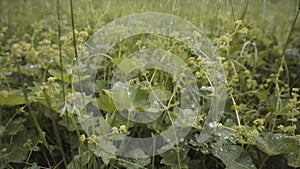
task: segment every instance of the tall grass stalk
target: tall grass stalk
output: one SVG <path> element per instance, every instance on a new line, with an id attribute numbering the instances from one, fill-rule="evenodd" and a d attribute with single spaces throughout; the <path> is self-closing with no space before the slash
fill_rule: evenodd
<path id="1" fill-rule="evenodd" d="M 58 144 L 60 153 L 61 153 L 63 160 L 63 162 L 65 166 L 65 168 L 67 167 L 67 163 L 66 156 L 63 150 L 62 141 L 60 137 L 59 132 L 55 118 L 51 115 L 50 114 L 50 118 L 54 132 L 54 136 Z M 48 110 L 47 108 L 47 113 L 49 114 L 51 113 L 50 110 L 49 110 L 51 106 L 51 103 L 50 98 L 46 91 L 44 91 L 44 93 L 46 100 L 47 106 L 48 104 L 49 109 Z"/>
<path id="2" fill-rule="evenodd" d="M 59 0 L 57 0 L 56 3 L 57 21 L 57 28 L 58 38 L 59 56 L 60 65 L 61 81 L 62 93 L 63 99 L 63 103 L 66 103 L 65 85 L 64 79 L 63 68 L 62 53 L 62 49 L 61 36 L 60 13 L 60 5 Z M 59 146 L 61 155 L 62 155 L 64 166 L 65 164 L 65 169 L 67 166 L 67 162 L 65 154 L 63 150 L 62 141 L 58 133 L 59 132 L 56 124 L 55 119 L 52 118 L 52 116 L 51 116 L 51 120 L 54 130 L 54 134 Z M 66 108 L 67 122 L 67 127 L 69 128 L 68 110 Z M 46 102 L 50 105 L 47 106 L 51 106 L 51 105 L 49 101 Z M 49 100 L 48 98 L 47 100 Z"/>
<path id="3" fill-rule="evenodd" d="M 60 7 L 59 0 L 56 1 L 57 18 L 57 25 L 58 41 L 59 51 L 59 55 L 60 69 L 61 67 L 60 71 L 61 77 L 62 81 L 61 79 L 62 91 L 63 98 L 63 102 L 64 104 L 66 100 L 65 87 L 64 76 L 63 72 L 63 68 L 62 53 L 62 44 L 60 38 L 61 40 L 61 32 L 60 19 L 61 21 L 60 16 Z M 68 111 L 66 108 L 65 112 L 66 110 L 67 118 L 67 126 L 69 127 Z"/>
<path id="4" fill-rule="evenodd" d="M 247 0 L 246 2 L 246 6 L 245 6 L 242 14 L 240 18 L 240 20 L 244 20 L 245 17 L 248 11 L 249 3 L 251 1 Z"/>
<path id="5" fill-rule="evenodd" d="M 76 40 L 75 28 L 74 17 L 73 6 L 73 2 L 74 1 L 70 0 L 70 7 L 71 17 L 72 31 L 73 39 L 73 43 L 75 58 L 76 61 L 75 64 L 79 65 L 78 54 Z M 84 98 L 82 86 L 81 82 L 81 78 L 78 67 L 77 69 L 77 73 L 79 81 L 80 91 L 84 107 L 86 105 L 85 102 L 85 98 Z M 83 159 L 83 154 L 81 154 L 82 152 L 82 146 L 79 146 L 79 150 L 80 166 L 73 166 L 76 168 L 84 168 L 82 161 Z M 79 139 L 80 137 L 80 132 L 77 128 L 76 133 L 78 137 Z M 74 165 L 76 164 L 74 163 L 73 163 Z"/>
<path id="6" fill-rule="evenodd" d="M 37 119 L 37 118 L 33 112 L 29 99 L 27 91 L 25 85 L 25 81 L 22 75 L 19 63 L 16 57 L 14 57 L 16 66 L 17 67 L 17 71 L 22 85 L 22 89 L 26 103 L 27 107 L 28 107 L 29 113 L 38 132 L 40 137 L 41 138 L 43 143 L 45 147 L 49 150 L 49 145 L 46 139 L 45 132 L 43 132 L 43 131 Z"/>
<path id="7" fill-rule="evenodd" d="M 298 8 L 292 23 L 291 28 L 288 35 L 286 42 L 283 48 L 282 52 L 280 56 L 281 57 L 281 61 L 280 65 L 278 69 L 278 73 L 276 76 L 275 85 L 277 100 L 276 106 L 276 110 L 274 116 L 275 116 L 273 121 L 272 128 L 272 132 L 274 131 L 276 124 L 277 118 L 279 111 L 279 109 L 281 101 L 280 91 L 279 82 L 279 77 L 282 72 L 282 71 L 279 70 L 284 68 L 282 67 L 284 67 L 287 75 L 287 83 L 289 86 L 289 75 L 288 68 L 284 55 L 287 48 L 287 46 L 290 40 L 292 34 L 295 28 L 296 22 L 298 18 L 300 11 L 300 0 L 298 0 Z"/>
<path id="8" fill-rule="evenodd" d="M 300 11 L 300 0 L 298 2 L 298 8 L 295 15 L 294 19 L 292 23 L 290 31 L 285 44 L 281 54 L 282 62 L 281 62 L 284 66 L 285 70 L 286 68 L 286 73 L 287 83 L 290 84 L 289 79 L 288 67 L 284 56 L 285 52 L 287 48 L 288 43 L 295 28 L 296 23 L 298 19 Z"/>
<path id="9" fill-rule="evenodd" d="M 231 9 L 232 15 L 234 22 L 236 20 L 235 17 L 234 9 L 233 5 L 232 0 L 229 0 L 230 2 Z"/>

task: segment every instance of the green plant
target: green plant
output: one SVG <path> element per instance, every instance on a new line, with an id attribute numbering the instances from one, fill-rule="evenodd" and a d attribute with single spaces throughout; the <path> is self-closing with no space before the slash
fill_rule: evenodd
<path id="1" fill-rule="evenodd" d="M 298 19 L 300 2 L 296 0 L 287 2 L 276 1 L 233 1 L 229 0 L 213 1 L 128 1 L 120 2 L 116 0 L 102 1 L 34 1 L 0 1 L 0 49 L 0 168 L 219 168 L 300 168 L 300 155 L 299 90 L 300 86 L 299 23 Z M 85 43 L 96 31 L 114 19 L 133 13 L 155 11 L 173 14 L 191 22 L 198 27 L 203 29 L 217 48 L 218 60 L 223 64 L 226 76 L 227 98 L 225 108 L 220 122 L 210 124 L 215 130 L 206 142 L 201 141 L 201 134 L 210 106 L 211 92 L 210 83 L 205 66 L 205 60 L 199 57 L 185 44 L 177 39 L 158 35 L 144 34 L 133 36 L 118 43 L 100 60 L 94 59 L 99 65 L 95 79 L 95 93 L 90 92 L 93 86 L 85 85 L 91 77 L 87 74 L 80 74 L 90 67 L 78 67 L 80 59 L 92 59 L 85 50 Z M 138 150 L 126 152 L 128 156 L 116 155 L 118 150 L 112 142 L 102 138 L 103 134 L 110 139 L 123 141 L 125 135 L 138 138 L 151 137 L 164 131 L 179 118 L 186 119 L 190 112 L 177 108 L 182 104 L 180 99 L 181 93 L 187 87 L 178 85 L 170 73 L 152 68 L 142 70 L 131 78 L 128 89 L 132 95 L 128 98 L 137 110 L 164 109 L 164 114 L 158 119 L 148 123 L 135 123 L 116 111 L 127 106 L 128 102 L 122 94 L 113 90 L 114 84 L 112 80 L 116 71 L 122 67 L 122 62 L 126 60 L 130 54 L 156 48 L 162 49 L 178 56 L 188 67 L 196 78 L 200 96 L 200 111 L 195 123 L 183 140 L 177 140 L 175 146 L 164 152 L 150 157 L 138 158 L 145 156 L 145 152 Z M 83 110 L 103 114 L 89 122 L 111 125 L 91 128 L 95 135 L 87 135 L 85 126 L 81 122 Z M 153 107 L 151 101 L 157 101 L 159 106 Z"/>

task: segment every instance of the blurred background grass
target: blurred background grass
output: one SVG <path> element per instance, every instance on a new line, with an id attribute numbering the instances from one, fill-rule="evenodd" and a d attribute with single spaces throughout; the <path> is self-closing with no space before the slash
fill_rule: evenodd
<path id="1" fill-rule="evenodd" d="M 283 37 L 287 37 L 288 31 L 297 7 L 297 1 L 293 0 L 286 1 L 274 0 L 242 0 L 238 1 L 228 0 L 215 0 L 211 1 L 205 0 L 166 0 L 162 1 L 158 0 L 121 0 L 107 0 L 103 1 L 95 0 L 74 0 L 74 5 L 75 23 L 77 28 L 88 25 L 95 27 L 101 22 L 106 23 L 119 17 L 134 13 L 154 11 L 174 14 L 183 18 L 202 28 L 209 35 L 217 36 L 225 22 L 234 22 L 234 20 L 243 19 L 248 26 L 260 29 L 265 33 L 277 33 Z M 1 17 L 0 22 L 1 26 L 8 26 L 10 34 L 20 35 L 31 30 L 30 26 L 33 22 L 37 22 L 43 19 L 48 26 L 53 26 L 56 30 L 56 1 L 40 0 L 2 0 L 0 3 L 0 13 Z M 70 22 L 69 1 L 60 1 L 60 7 L 63 18 L 63 26 L 70 27 Z M 296 26 L 299 28 L 299 19 Z"/>

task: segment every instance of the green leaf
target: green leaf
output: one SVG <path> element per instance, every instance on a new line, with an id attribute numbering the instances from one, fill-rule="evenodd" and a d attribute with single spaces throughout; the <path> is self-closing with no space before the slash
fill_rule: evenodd
<path id="1" fill-rule="evenodd" d="M 260 100 L 266 100 L 269 93 L 269 91 L 267 90 L 263 91 L 260 91 L 255 93 L 255 94 L 258 98 Z"/>
<path id="2" fill-rule="evenodd" d="M 109 123 L 101 116 L 96 116 L 94 117 L 90 117 L 86 119 L 82 119 L 80 120 L 80 124 L 83 129 L 84 130 L 88 133 L 93 133 L 91 134 L 105 136 L 109 134 L 111 134 L 111 127 Z"/>
<path id="3" fill-rule="evenodd" d="M 100 94 L 99 97 L 98 99 L 97 97 L 97 104 L 96 106 L 100 109 L 110 113 L 115 111 L 115 109 L 116 109 L 112 99 L 108 96 L 104 94 Z"/>
<path id="4" fill-rule="evenodd" d="M 129 89 L 130 94 L 129 97 L 131 103 L 136 109 L 140 110 L 144 110 L 150 108 L 151 104 L 150 103 L 149 96 L 151 91 L 148 88 L 147 90 L 148 84 L 145 82 L 140 82 L 134 85 L 131 85 Z"/>
<path id="5" fill-rule="evenodd" d="M 29 152 L 32 151 L 38 151 L 40 150 L 38 146 L 37 146 L 40 142 L 40 138 L 37 134 L 35 130 L 26 130 L 25 128 L 25 130 L 18 132 L 16 136 L 15 134 L 13 137 L 13 143 L 11 144 L 12 143 L 7 144 L 7 143 L 0 144 L 0 159 L 5 159 L 9 162 L 21 162 L 27 158 Z"/>
<path id="6" fill-rule="evenodd" d="M 194 134 L 192 138 L 190 139 L 189 143 L 192 145 L 196 147 L 201 146 L 204 144 L 201 142 L 201 138 L 200 134 L 196 134 L 198 133 Z"/>
<path id="7" fill-rule="evenodd" d="M 72 161 L 68 164 L 67 169 L 75 169 L 83 167 L 89 162 L 91 156 L 89 151 L 87 151 L 83 152 L 83 153 L 79 155 L 75 155 Z"/>
<path id="8" fill-rule="evenodd" d="M 122 61 L 126 59 L 127 58 L 114 57 L 116 58 L 114 58 L 111 60 L 114 64 L 119 65 Z"/>
<path id="9" fill-rule="evenodd" d="M 300 147 L 299 145 L 297 149 L 295 149 L 295 152 L 290 153 L 287 155 L 288 165 L 295 168 L 300 168 Z"/>
<path id="10" fill-rule="evenodd" d="M 69 135 L 71 136 L 65 135 L 64 138 L 61 139 L 65 139 L 68 144 L 70 145 L 70 149 L 73 150 L 78 149 L 78 148 L 80 145 L 81 144 L 79 139 L 77 135 Z"/>
<path id="11" fill-rule="evenodd" d="M 13 144 L 3 144 L 0 146 L 0 150 L 6 149 L 6 151 L 5 152 L 1 151 L 0 154 L 0 159 L 5 159 L 9 162 L 12 162 L 19 163 L 26 159 L 29 151 L 21 146 L 17 146 Z"/>
<path id="12" fill-rule="evenodd" d="M 129 100 L 129 95 L 128 97 L 129 90 L 128 92 L 129 85 L 122 82 L 117 82 L 113 84 L 112 91 L 112 96 L 114 104 L 118 110 L 122 110 L 129 109 L 132 107 Z"/>
<path id="13" fill-rule="evenodd" d="M 110 142 L 106 141 L 107 142 L 102 142 L 100 147 L 100 145 L 95 143 L 91 143 L 88 145 L 88 149 L 94 153 L 97 157 L 101 157 L 104 163 L 104 164 L 108 165 L 111 159 L 116 159 L 116 154 L 114 153 L 118 151 L 117 150 L 115 146 Z M 110 151 L 104 150 L 103 147 L 107 147 L 105 148 L 112 151 Z"/>
<path id="14" fill-rule="evenodd" d="M 64 82 L 69 83 L 78 83 L 79 81 L 79 79 L 82 81 L 87 79 L 91 76 L 90 75 L 80 76 L 80 78 L 78 76 L 75 72 L 73 75 L 70 75 L 65 72 L 64 73 Z M 53 76 L 59 80 L 62 80 L 61 75 L 61 71 L 58 69 L 49 69 L 48 72 Z"/>
<path id="15" fill-rule="evenodd" d="M 21 73 L 29 76 L 32 75 L 33 75 L 37 74 L 41 72 L 41 69 L 43 69 L 42 65 L 40 63 L 32 65 L 33 64 L 27 63 L 26 65 L 22 66 L 20 66 Z"/>
<path id="16" fill-rule="evenodd" d="M 62 80 L 61 75 L 61 71 L 58 69 L 49 69 L 48 72 L 49 73 L 54 77 L 59 80 Z M 70 78 L 70 74 L 69 76 L 65 71 L 64 74 L 64 80 L 63 78 L 64 82 L 68 83 L 72 83 L 72 79 Z"/>
<path id="17" fill-rule="evenodd" d="M 10 91 L 7 96 L 0 96 L 0 106 L 5 105 L 9 106 L 13 106 L 17 105 L 26 104 L 26 101 L 23 95 L 23 92 L 20 90 L 12 90 L 14 91 Z"/>
<path id="18" fill-rule="evenodd" d="M 118 68 L 122 70 L 122 73 L 123 71 L 126 75 L 134 70 L 138 69 L 139 68 L 136 64 L 132 59 L 118 58 L 114 58 L 112 61 L 112 62 L 117 64 Z"/>
<path id="19" fill-rule="evenodd" d="M 3 136 L 3 134 L 5 130 L 5 126 L 1 125 L 0 126 L 0 136 Z"/>
<path id="20" fill-rule="evenodd" d="M 35 151 L 39 149 L 40 148 L 36 146 L 40 143 L 41 139 L 40 137 L 35 130 L 29 130 L 27 129 L 23 131 L 18 133 L 15 137 L 14 135 L 14 144 L 15 146 L 19 146 L 25 149 Z"/>
<path id="21" fill-rule="evenodd" d="M 176 117 L 177 118 L 173 119 L 174 121 L 174 125 L 177 126 L 181 126 L 179 127 L 184 128 L 192 126 L 196 128 L 197 118 L 196 113 L 192 111 L 194 110 L 188 109 L 180 109 L 180 108 L 176 106 L 174 109 L 173 113 Z"/>
<path id="22" fill-rule="evenodd" d="M 19 118 L 12 120 L 7 126 L 5 132 L 6 130 L 5 134 L 11 135 L 15 135 L 19 132 L 24 130 L 25 127 L 23 123 L 25 123 L 27 120 L 24 118 Z"/>
<path id="23" fill-rule="evenodd" d="M 293 139 L 290 138 L 283 134 L 279 134 L 267 133 L 262 136 L 264 137 L 259 136 L 254 140 L 256 140 L 255 144 L 258 148 L 259 149 L 270 156 L 278 155 L 282 154 L 286 154 L 294 151 L 297 147 Z"/>
<path id="24" fill-rule="evenodd" d="M 41 169 L 41 167 L 36 164 L 38 163 L 34 162 L 35 163 L 31 164 L 31 166 L 26 169 Z"/>
<path id="25" fill-rule="evenodd" d="M 147 158 L 146 155 L 143 151 L 144 150 L 139 149 L 135 149 L 135 150 L 130 151 L 125 154 L 125 156 L 129 156 L 134 158 L 124 158 L 124 160 L 120 160 L 119 163 L 121 165 L 125 167 L 126 168 L 134 169 L 138 169 L 142 168 L 147 165 L 150 164 L 151 160 L 148 156 Z"/>
<path id="26" fill-rule="evenodd" d="M 62 116 L 62 118 L 59 122 L 58 120 L 58 124 L 59 124 L 67 128 L 69 132 L 70 131 L 76 131 L 78 129 L 78 125 L 76 124 L 78 124 L 78 120 L 72 116 L 70 114 L 68 118 L 67 116 Z"/>
<path id="27" fill-rule="evenodd" d="M 154 95 L 155 94 L 156 95 L 158 100 L 162 101 L 166 101 L 170 99 L 172 96 L 172 92 L 168 90 L 164 89 L 164 87 L 154 87 L 156 88 L 152 91 Z"/>
<path id="28" fill-rule="evenodd" d="M 212 143 L 212 153 L 217 157 L 222 160 L 222 161 L 225 165 L 227 169 L 254 169 L 256 168 L 253 163 L 251 158 L 248 152 L 244 151 L 242 147 L 236 145 L 224 144 L 222 142 Z"/>
<path id="29" fill-rule="evenodd" d="M 100 135 L 106 135 L 110 133 L 111 133 L 111 127 L 107 121 L 101 116 L 99 118 L 98 116 L 99 122 L 99 126 L 100 124 L 99 130 L 96 131 L 98 131 Z"/>
<path id="30" fill-rule="evenodd" d="M 102 79 L 98 80 L 96 82 L 95 92 L 97 93 L 99 93 L 103 92 L 103 88 L 104 90 L 107 84 L 107 81 L 106 81 Z"/>
<path id="31" fill-rule="evenodd" d="M 218 138 L 221 142 L 225 142 L 228 141 L 232 143 L 232 144 L 236 144 L 236 140 L 235 140 L 233 131 L 228 129 L 228 128 L 223 127 L 221 128 L 217 128 L 214 134 L 214 135 L 218 136 Z M 226 126 L 226 124 L 223 125 Z"/>
<path id="32" fill-rule="evenodd" d="M 164 158 L 160 162 L 166 165 L 169 166 L 173 169 L 178 169 L 180 168 L 178 162 L 178 160 L 180 160 L 181 164 L 181 168 L 188 168 L 189 157 L 187 155 L 189 151 L 189 147 L 187 146 L 180 146 L 179 153 L 179 157 L 180 159 L 178 159 L 178 154 L 175 149 L 175 148 L 165 152 L 160 155 Z"/>

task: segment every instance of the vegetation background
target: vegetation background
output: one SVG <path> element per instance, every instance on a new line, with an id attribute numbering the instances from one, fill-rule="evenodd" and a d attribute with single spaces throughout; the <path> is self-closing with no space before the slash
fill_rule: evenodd
<path id="1" fill-rule="evenodd" d="M 299 99 L 300 77 L 300 22 L 298 18 L 300 7 L 300 1 L 296 0 L 283 1 L 279 0 L 165 0 L 122 0 L 76 0 L 72 1 L 26 0 L 0 0 L 0 157 L 0 168 L 174 168 L 228 168 L 232 169 L 251 168 L 267 169 L 284 168 L 300 168 L 300 103 Z M 83 50 L 86 41 L 98 29 L 117 18 L 131 14 L 151 11 L 176 15 L 196 25 L 212 40 L 225 69 L 228 92 L 225 109 L 219 126 L 209 140 L 204 143 L 199 142 L 199 136 L 206 114 L 199 115 L 199 124 L 193 128 L 185 139 L 170 150 L 162 154 L 142 159 L 125 158 L 108 153 L 95 144 L 99 138 L 87 136 L 78 122 L 77 116 L 80 112 L 71 108 L 75 104 L 72 99 L 76 93 L 72 93 L 73 74 L 72 67 L 76 63 L 77 53 Z M 115 108 L 109 95 L 110 80 L 116 66 L 112 63 L 118 60 L 101 62 L 106 69 L 100 70 L 97 82 L 97 98 L 98 106 L 105 115 L 105 120 L 113 126 L 113 132 L 140 137 L 145 137 L 156 131 L 162 131 L 171 123 L 166 115 L 164 125 L 156 121 L 148 125 L 131 124 L 115 112 Z M 163 48 L 179 55 L 189 66 L 198 79 L 199 88 L 208 84 L 202 62 L 184 45 L 175 40 L 158 37 L 147 37 L 140 35 L 119 43 L 109 54 L 113 57 L 120 61 L 128 54 L 146 47 Z M 158 87 L 166 89 L 166 93 L 176 94 L 173 83 L 164 81 L 169 76 L 165 73 L 159 72 L 160 78 L 154 78 Z M 145 74 L 138 76 L 138 85 L 143 85 L 147 76 L 156 77 L 155 71 L 151 70 Z M 209 100 L 210 91 L 203 90 L 201 95 Z M 204 113 L 209 110 L 209 102 L 202 103 Z M 133 99 L 137 102 L 142 99 L 143 95 Z M 144 152 L 136 151 L 138 157 Z M 137 87 L 132 90 L 145 90 Z"/>

